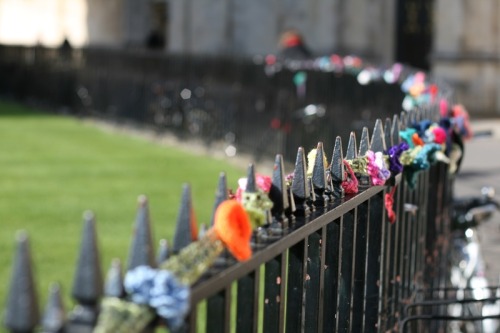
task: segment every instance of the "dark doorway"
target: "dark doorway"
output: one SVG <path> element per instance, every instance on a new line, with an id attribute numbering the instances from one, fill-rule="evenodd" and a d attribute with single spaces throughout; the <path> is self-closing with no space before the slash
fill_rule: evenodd
<path id="1" fill-rule="evenodd" d="M 422 69 L 429 70 L 429 57 L 432 45 L 433 22 L 433 0 L 397 0 L 397 14 L 396 48 L 396 61 Z"/>

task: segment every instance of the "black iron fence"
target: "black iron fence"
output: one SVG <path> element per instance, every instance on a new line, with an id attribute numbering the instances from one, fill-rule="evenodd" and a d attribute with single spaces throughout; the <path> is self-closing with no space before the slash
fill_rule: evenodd
<path id="1" fill-rule="evenodd" d="M 341 184 L 345 178 L 344 161 L 363 156 L 369 150 L 383 153 L 400 142 L 400 131 L 422 120 L 438 120 L 439 112 L 435 104 L 398 115 L 403 97 L 400 86 L 378 82 L 361 86 L 354 76 L 306 70 L 307 83 L 299 88 L 294 82 L 296 71 L 283 69 L 270 76 L 263 64 L 247 60 L 193 58 L 93 50 L 77 50 L 62 58 L 59 50 L 1 47 L 0 52 L 0 69 L 5 78 L 0 81 L 0 93 L 19 99 L 42 100 L 52 105 L 65 105 L 70 112 L 136 121 L 175 131 L 183 137 L 199 137 L 208 142 L 226 140 L 255 154 L 256 159 L 276 152 L 272 184 L 274 205 L 264 226 L 253 230 L 252 243 L 253 254 L 249 260 L 239 263 L 227 253 L 223 254 L 191 288 L 189 314 L 177 332 L 378 332 L 397 331 L 405 306 L 418 298 L 418 290 L 446 287 L 451 182 L 446 164 L 438 163 L 418 173 L 414 189 L 398 175 L 382 186 L 366 186 L 358 193 L 344 195 Z M 42 316 L 37 301 L 28 238 L 24 233 L 19 236 L 4 324 L 12 332 L 93 332 L 100 314 L 103 295 L 120 299 L 125 297 L 122 266 L 118 261 L 113 262 L 105 279 L 101 271 L 95 222 L 92 214 L 86 214 L 80 253 L 76 268 L 72 293 L 76 306 L 67 313 L 62 305 L 60 290 L 55 284 Z M 190 188 L 185 186 L 175 238 L 170 248 L 164 242 L 155 250 L 149 224 L 147 199 L 141 196 L 136 221 L 136 226 L 126 271 L 142 265 L 153 267 L 191 244 Z M 311 177 L 306 175 L 305 149 L 316 145 L 318 154 Z M 221 174 L 214 207 L 229 197 L 226 179 Z M 293 183 L 286 182 L 284 160 L 295 161 Z M 394 198 L 395 222 L 390 224 L 387 217 L 387 194 Z M 322 154 L 324 147 L 332 149 L 332 159 L 327 173 Z M 430 324 L 420 322 L 411 327 L 416 331 L 430 331 Z M 162 320 L 156 319 L 146 331 L 164 326 Z M 247 179 L 255 179 L 255 165 L 248 168 Z M 349 137 L 345 157 L 341 137 Z M 376 122 L 370 139 L 367 127 Z M 355 132 L 362 130 L 361 140 L 357 142 Z"/>
<path id="2" fill-rule="evenodd" d="M 413 113 L 409 121 L 405 113 L 384 123 L 377 120 L 371 139 L 365 134 L 358 143 L 354 134 L 350 135 L 345 158 L 340 137 L 336 138 L 329 170 L 330 180 L 325 175 L 322 155 L 317 158 L 311 178 L 305 176 L 307 167 L 303 147 L 298 148 L 292 185 L 286 182 L 282 155 L 277 155 L 272 180 L 277 194 L 274 198 L 273 221 L 254 231 L 252 241 L 253 255 L 247 262 L 237 263 L 229 254 L 222 255 L 191 289 L 190 312 L 183 326 L 175 331 L 186 332 L 376 332 L 397 331 L 399 320 L 405 305 L 414 301 L 419 290 L 446 286 L 447 271 L 446 259 L 449 224 L 448 209 L 451 185 L 446 164 L 439 163 L 419 173 L 415 188 L 411 189 L 399 174 L 385 186 L 371 186 L 355 194 L 343 196 L 339 180 L 343 179 L 343 160 L 354 158 L 365 149 L 380 151 L 399 143 L 399 130 L 404 129 L 407 123 L 435 117 L 435 112 L 419 110 Z M 92 332 L 100 312 L 100 302 L 103 296 L 124 297 L 121 263 L 114 261 L 103 284 L 95 223 L 92 214 L 86 214 L 80 253 L 76 268 L 72 293 L 77 305 L 66 314 L 62 306 L 59 287 L 54 285 L 42 318 L 39 313 L 28 240 L 24 233 L 19 236 L 4 324 L 12 332 L 36 332 L 41 326 L 43 332 Z M 140 199 L 135 230 L 126 270 L 142 265 L 155 266 L 166 259 L 171 252 L 177 252 L 189 244 L 191 231 L 190 190 L 185 186 L 175 238 L 171 249 L 160 243 L 155 262 L 146 197 Z M 394 194 L 394 205 L 397 218 L 396 223 L 388 223 L 384 196 L 390 192 Z M 222 173 L 216 193 L 215 207 L 229 196 L 225 177 Z M 247 179 L 255 179 L 255 165 L 249 165 Z M 419 323 L 416 331 L 430 331 L 426 323 Z M 163 325 L 158 320 L 147 331 Z M 318 154 L 323 151 L 323 143 L 318 143 Z"/>

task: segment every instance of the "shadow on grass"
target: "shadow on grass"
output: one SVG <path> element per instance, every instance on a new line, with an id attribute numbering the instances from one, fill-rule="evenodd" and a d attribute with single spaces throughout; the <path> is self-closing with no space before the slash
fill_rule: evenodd
<path id="1" fill-rule="evenodd" d="M 52 115 L 51 113 L 38 110 L 30 107 L 17 104 L 16 103 L 0 99 L 0 117 L 44 117 Z"/>

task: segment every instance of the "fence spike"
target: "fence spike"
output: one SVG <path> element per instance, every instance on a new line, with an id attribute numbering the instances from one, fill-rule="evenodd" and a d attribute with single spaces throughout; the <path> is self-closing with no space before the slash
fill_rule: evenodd
<path id="1" fill-rule="evenodd" d="M 77 266 L 73 282 L 72 295 L 79 303 L 92 306 L 97 304 L 103 293 L 103 281 L 97 241 L 95 222 L 95 217 L 93 213 L 89 211 L 84 213 L 84 223 L 83 234 Z"/>
<path id="2" fill-rule="evenodd" d="M 375 152 L 382 152 L 386 151 L 386 146 L 384 133 L 383 129 L 383 125 L 381 119 L 377 119 L 375 123 L 374 130 L 372 134 L 372 137 L 370 145 L 370 149 Z"/>
<path id="3" fill-rule="evenodd" d="M 418 107 L 413 108 L 412 112 L 411 113 L 412 118 L 413 122 L 413 123 L 411 124 L 416 123 L 420 121 L 421 108 L 417 106 Z"/>
<path id="4" fill-rule="evenodd" d="M 53 283 L 50 288 L 49 293 L 48 301 L 46 306 L 42 320 L 42 331 L 45 333 L 57 333 L 64 332 L 65 321 L 66 319 L 66 315 L 61 295 L 61 289 L 59 283 Z"/>
<path id="5" fill-rule="evenodd" d="M 425 119 L 426 119 L 426 110 L 428 109 L 421 107 L 419 108 L 418 109 L 417 117 L 417 121 L 420 121 L 419 122 Z"/>
<path id="6" fill-rule="evenodd" d="M 247 169 L 247 182 L 245 190 L 245 192 L 253 193 L 257 192 L 256 178 L 255 173 L 255 168 L 253 164 L 249 164 L 248 168 Z"/>
<path id="7" fill-rule="evenodd" d="M 192 204 L 191 188 L 189 184 L 184 184 L 183 189 L 180 207 L 178 215 L 172 249 L 173 253 L 177 253 L 196 239 L 197 235 L 197 228 L 196 221 Z"/>
<path id="8" fill-rule="evenodd" d="M 29 239 L 26 232 L 19 231 L 16 238 L 17 246 L 14 262 L 6 308 L 4 315 L 4 325 L 12 332 L 33 332 L 38 323 L 40 316 L 38 305 L 38 301 L 34 279 L 33 267 L 30 250 Z"/>
<path id="9" fill-rule="evenodd" d="M 84 213 L 84 224 L 82 241 L 76 270 L 73 282 L 72 293 L 73 298 L 78 302 L 69 315 L 69 331 L 75 331 L 86 330 L 92 327 L 96 324 L 98 315 L 98 304 L 103 292 L 103 280 L 97 244 L 97 239 L 95 225 L 95 218 L 92 212 L 88 211 Z"/>
<path id="10" fill-rule="evenodd" d="M 325 192 L 327 188 L 326 173 L 325 156 L 322 142 L 318 142 L 316 150 L 316 154 L 312 172 L 312 180 L 311 182 L 314 188 L 311 192 L 314 192 L 315 196 L 313 202 L 316 207 L 325 207 L 329 199 Z"/>
<path id="11" fill-rule="evenodd" d="M 228 199 L 227 178 L 225 173 L 221 172 L 219 176 L 219 179 L 216 191 L 215 198 L 214 206 L 212 214 L 211 221 L 210 225 L 213 226 L 214 222 L 215 212 L 219 205 L 224 201 Z"/>
<path id="12" fill-rule="evenodd" d="M 392 141 L 393 145 L 397 145 L 401 142 L 400 137 L 400 133 L 399 135 L 400 129 L 400 122 L 397 115 L 394 115 L 394 116 L 391 129 L 391 133 Z"/>
<path id="13" fill-rule="evenodd" d="M 429 121 L 433 122 L 433 115 L 435 108 L 435 103 L 434 106 L 431 106 L 425 109 L 425 112 L 424 119 L 431 120 Z"/>
<path id="14" fill-rule="evenodd" d="M 420 107 L 419 114 L 419 121 L 425 120 L 426 119 L 430 119 L 428 118 L 428 114 L 429 108 L 427 107 L 422 107 L 421 109 Z"/>
<path id="15" fill-rule="evenodd" d="M 358 154 L 359 157 L 363 157 L 370 148 L 369 135 L 368 129 L 367 127 L 363 127 L 361 138 L 359 145 L 359 149 Z M 358 180 L 358 189 L 359 191 L 366 190 L 370 185 L 370 176 L 368 175 L 355 172 L 356 177 Z"/>
<path id="16" fill-rule="evenodd" d="M 198 234 L 197 238 L 199 239 L 203 237 L 206 233 L 208 228 L 207 228 L 206 224 L 202 223 L 200 226 L 198 233 Z"/>
<path id="17" fill-rule="evenodd" d="M 438 105 L 440 104 L 437 104 L 434 109 L 431 115 L 433 121 L 435 122 L 439 122 L 441 118 L 441 114 L 439 106 Z"/>
<path id="18" fill-rule="evenodd" d="M 315 206 L 314 203 L 318 200 L 317 197 L 313 182 L 311 177 L 308 177 L 307 180 L 308 185 L 309 189 L 309 196 L 306 202 L 309 207 L 310 211 L 314 211 L 315 210 Z"/>
<path id="19" fill-rule="evenodd" d="M 138 197 L 138 206 L 132 242 L 130 247 L 127 268 L 128 271 L 138 266 L 145 265 L 154 267 L 154 250 L 152 238 L 152 234 L 150 222 L 148 200 L 144 194 Z"/>
<path id="20" fill-rule="evenodd" d="M 346 159 L 348 160 L 352 160 L 356 158 L 357 158 L 357 145 L 355 132 L 350 132 L 350 133 L 347 150 L 346 155 Z"/>
<path id="21" fill-rule="evenodd" d="M 341 137 L 337 135 L 335 142 L 334 149 L 332 154 L 332 158 L 330 166 L 330 173 L 332 181 L 333 194 L 334 198 L 344 198 L 344 190 L 342 186 L 342 183 L 345 179 L 342 145 Z M 354 137 L 354 147 L 355 145 L 355 139 Z M 354 153 L 355 155 L 355 148 Z M 354 134 L 354 132 L 351 133 Z"/>
<path id="22" fill-rule="evenodd" d="M 401 130 L 403 130 L 407 128 L 407 112 L 403 111 L 400 114 L 400 126 Z"/>
<path id="23" fill-rule="evenodd" d="M 367 127 L 363 127 L 359 147 L 358 155 L 360 156 L 364 156 L 369 149 L 370 151 L 370 145 L 369 132 Z"/>
<path id="24" fill-rule="evenodd" d="M 120 298 L 124 296 L 125 294 L 123 283 L 123 275 L 121 261 L 116 258 L 112 260 L 111 265 L 107 273 L 106 278 L 104 292 L 106 296 L 116 297 Z"/>
<path id="25" fill-rule="evenodd" d="M 162 239 L 159 241 L 159 245 L 156 258 L 156 262 L 158 266 L 162 263 L 169 258 L 169 251 L 168 242 L 166 239 Z"/>
<path id="26" fill-rule="evenodd" d="M 310 195 L 309 184 L 307 180 L 307 176 L 306 171 L 307 171 L 304 151 L 304 147 L 299 147 L 296 160 L 293 179 L 291 188 L 296 208 L 295 215 L 305 216 L 309 215 L 310 211 L 307 201 Z"/>
<path id="27" fill-rule="evenodd" d="M 290 204 L 288 199 L 287 188 L 285 177 L 283 157 L 280 153 L 275 156 L 275 159 L 272 176 L 272 183 L 271 188 L 269 194 L 270 199 L 273 201 L 273 206 L 271 210 L 271 213 L 274 219 L 281 223 L 284 228 L 288 226 L 288 223 L 286 215 L 286 211 L 290 209 Z"/>
<path id="28" fill-rule="evenodd" d="M 287 191 L 287 195 L 289 202 L 289 209 L 287 210 L 285 210 L 285 215 L 286 214 L 290 221 L 294 221 L 295 217 L 294 215 L 296 211 L 296 209 L 295 200 L 293 195 L 291 186 L 287 186 L 286 191 Z"/>
<path id="29" fill-rule="evenodd" d="M 430 115 L 429 112 L 429 107 L 423 107 L 421 110 L 420 117 L 420 121 L 426 120 L 430 120 L 429 115 Z"/>
<path id="30" fill-rule="evenodd" d="M 390 118 L 386 118 L 384 126 L 384 134 L 385 138 L 386 148 L 389 148 L 393 146 L 394 145 L 392 135 L 392 131 L 391 133 L 392 127 L 392 122 Z"/>
<path id="31" fill-rule="evenodd" d="M 415 111 L 412 111 L 408 113 L 407 118 L 406 126 L 407 128 L 412 127 L 416 124 L 416 115 Z"/>

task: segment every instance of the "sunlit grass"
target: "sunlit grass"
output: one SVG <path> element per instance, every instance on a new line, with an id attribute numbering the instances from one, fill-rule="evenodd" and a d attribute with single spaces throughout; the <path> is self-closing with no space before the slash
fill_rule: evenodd
<path id="1" fill-rule="evenodd" d="M 215 191 L 220 171 L 226 172 L 231 187 L 245 171 L 223 161 L 195 155 L 176 149 L 159 145 L 140 138 L 108 132 L 73 118 L 42 113 L 12 104 L 0 102 L 0 299 L 2 310 L 5 305 L 10 278 L 11 266 L 15 248 L 15 235 L 18 230 L 25 230 L 29 234 L 41 307 L 44 306 L 50 284 L 56 280 L 62 284 L 66 309 L 70 309 L 73 305 L 69 295 L 80 242 L 83 212 L 90 209 L 96 214 L 98 236 L 103 272 L 107 270 L 112 258 L 120 258 L 125 264 L 137 207 L 136 201 L 139 194 L 148 195 L 155 242 L 164 237 L 171 241 L 178 212 L 183 183 L 191 184 L 194 209 L 199 223 L 209 223 L 212 212 Z"/>

